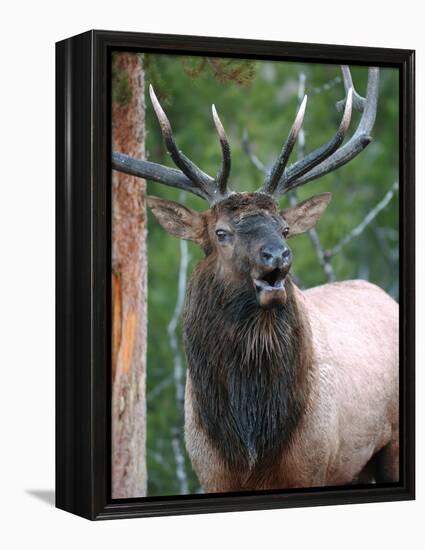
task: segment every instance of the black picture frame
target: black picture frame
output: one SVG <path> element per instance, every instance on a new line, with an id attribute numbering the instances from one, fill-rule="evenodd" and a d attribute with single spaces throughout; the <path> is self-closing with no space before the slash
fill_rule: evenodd
<path id="1" fill-rule="evenodd" d="M 404 500 L 414 499 L 415 491 L 414 292 L 414 170 L 415 160 L 414 77 L 414 51 L 409 50 L 278 42 L 219 38 L 102 31 L 93 30 L 73 37 L 56 44 L 56 299 L 56 507 L 92 520 L 166 515 Z M 113 501 L 109 498 L 109 483 L 110 317 L 110 117 L 109 108 L 110 54 L 114 50 L 200 55 L 211 55 L 276 60 L 365 65 L 398 68 L 400 72 L 400 275 L 400 349 L 401 479 L 398 484 L 363 487 L 359 486 L 234 494 L 197 495 L 132 499 Z"/>

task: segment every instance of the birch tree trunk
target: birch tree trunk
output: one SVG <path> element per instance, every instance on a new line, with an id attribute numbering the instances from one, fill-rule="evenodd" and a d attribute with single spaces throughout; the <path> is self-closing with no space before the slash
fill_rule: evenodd
<path id="1" fill-rule="evenodd" d="M 112 473 L 112 499 L 145 496 L 147 483 L 145 454 L 146 423 L 145 384 L 147 332 L 147 284 L 145 180 L 114 171 L 112 178 Z M 138 53 L 118 53 L 113 56 L 112 79 L 112 150 L 123 152 L 137 158 L 144 158 L 145 118 L 143 57 Z"/>

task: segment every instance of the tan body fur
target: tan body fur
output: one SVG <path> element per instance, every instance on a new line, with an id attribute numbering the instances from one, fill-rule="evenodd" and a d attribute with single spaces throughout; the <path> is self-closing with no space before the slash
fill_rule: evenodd
<path id="1" fill-rule="evenodd" d="M 310 325 L 313 350 L 312 387 L 307 406 L 289 447 L 282 451 L 281 458 L 271 468 L 268 464 L 264 481 L 254 486 L 246 483 L 248 472 L 228 469 L 193 415 L 190 369 L 187 375 L 185 410 L 186 422 L 186 445 L 196 473 L 206 492 L 298 487 L 326 486 L 361 482 L 398 480 L 398 402 L 398 304 L 378 287 L 364 281 L 348 281 L 324 285 L 305 291 L 296 290 L 295 297 Z M 379 460 L 379 479 L 371 461 L 374 456 Z"/>

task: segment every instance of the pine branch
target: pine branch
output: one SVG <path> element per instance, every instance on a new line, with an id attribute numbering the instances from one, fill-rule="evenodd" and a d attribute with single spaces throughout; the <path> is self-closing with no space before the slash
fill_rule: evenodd
<path id="1" fill-rule="evenodd" d="M 159 393 L 160 394 L 174 382 L 174 376 L 170 375 L 161 380 L 147 395 L 146 398 L 148 404 L 158 397 Z"/>
<path id="2" fill-rule="evenodd" d="M 359 236 L 374 219 L 389 203 L 391 201 L 399 187 L 398 182 L 395 182 L 389 191 L 385 195 L 381 201 L 370 211 L 368 213 L 360 223 L 326 254 L 330 258 L 334 257 L 337 254 L 353 239 Z"/>
<path id="3" fill-rule="evenodd" d="M 267 176 L 269 172 L 265 164 L 263 164 L 261 160 L 256 156 L 253 150 L 249 136 L 246 128 L 243 133 L 242 140 L 242 148 L 245 153 L 254 166 L 262 173 Z"/>

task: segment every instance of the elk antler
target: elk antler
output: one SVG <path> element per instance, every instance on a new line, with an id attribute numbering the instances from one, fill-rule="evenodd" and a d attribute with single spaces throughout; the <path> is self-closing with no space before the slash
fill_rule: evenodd
<path id="1" fill-rule="evenodd" d="M 298 112 L 293 126 L 286 142 L 277 160 L 259 191 L 279 197 L 290 190 L 322 176 L 345 164 L 361 152 L 372 140 L 370 133 L 373 127 L 376 115 L 378 95 L 379 77 L 379 68 L 369 68 L 366 98 L 361 97 L 354 89 L 350 71 L 348 66 L 342 66 L 343 80 L 346 93 L 345 99 L 337 103 L 337 110 L 345 109 L 338 132 L 328 143 L 314 151 L 302 159 L 285 169 L 296 138 L 301 127 L 306 101 L 305 97 Z M 342 148 L 341 145 L 347 133 L 351 117 L 352 106 L 363 114 L 357 128 L 350 140 Z"/>
<path id="2" fill-rule="evenodd" d="M 278 158 L 263 185 L 262 191 L 268 194 L 273 194 L 275 191 L 283 174 L 291 153 L 295 144 L 303 122 L 307 101 L 307 96 L 305 95 L 297 114 L 293 125 L 288 136 L 287 140 L 284 145 Z"/>
<path id="3" fill-rule="evenodd" d="M 231 166 L 231 152 L 229 143 L 222 124 L 219 118 L 216 110 L 215 105 L 212 105 L 212 110 L 213 118 L 219 137 L 222 150 L 222 163 L 221 168 L 219 172 L 216 177 L 217 186 L 219 191 L 222 196 L 226 196 L 226 192 L 227 182 L 230 174 Z"/>
<path id="4" fill-rule="evenodd" d="M 170 123 L 156 96 L 151 84 L 149 90 L 151 101 L 159 123 L 166 147 L 175 164 L 181 171 L 143 160 L 138 160 L 121 153 L 112 152 L 112 168 L 136 176 L 145 178 L 190 192 L 206 200 L 212 205 L 229 195 L 227 184 L 230 173 L 231 163 L 231 156 L 230 147 L 225 132 L 214 105 L 212 107 L 213 120 L 219 136 L 222 153 L 222 164 L 216 178 L 212 178 L 198 167 L 180 151 L 174 139 Z"/>
<path id="5" fill-rule="evenodd" d="M 303 99 L 288 137 L 275 164 L 267 174 L 264 183 L 258 191 L 278 198 L 290 190 L 322 176 L 345 164 L 360 153 L 372 140 L 370 135 L 375 121 L 378 97 L 379 75 L 379 68 L 369 68 L 366 98 L 361 97 L 355 90 L 348 65 L 342 67 L 342 71 L 346 97 L 337 104 L 337 110 L 344 111 L 338 131 L 330 141 L 309 154 L 304 158 L 287 167 L 287 164 L 302 125 L 307 101 L 307 96 Z M 216 177 L 212 178 L 198 167 L 179 150 L 173 136 L 171 125 L 153 90 L 151 85 L 149 89 L 152 103 L 159 122 L 166 147 L 179 170 L 143 160 L 139 160 L 118 152 L 112 152 L 112 168 L 121 172 L 159 182 L 169 186 L 190 192 L 206 200 L 212 205 L 227 197 L 230 193 L 227 187 L 231 166 L 231 155 L 229 143 L 214 105 L 212 107 L 213 120 L 219 137 L 222 153 L 221 167 Z M 363 113 L 358 126 L 348 143 L 342 145 L 350 124 L 352 107 Z"/>

